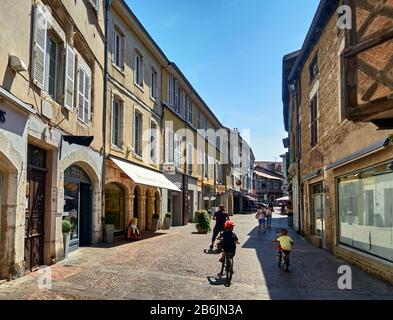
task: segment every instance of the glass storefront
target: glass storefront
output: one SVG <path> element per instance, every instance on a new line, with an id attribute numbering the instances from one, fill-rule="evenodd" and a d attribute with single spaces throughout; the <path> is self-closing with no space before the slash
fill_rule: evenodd
<path id="1" fill-rule="evenodd" d="M 105 195 L 105 214 L 111 214 L 114 216 L 115 232 L 120 233 L 125 231 L 125 192 L 123 188 L 115 183 L 112 183 L 106 186 Z"/>
<path id="2" fill-rule="evenodd" d="M 63 219 L 69 220 L 71 227 L 70 248 L 74 249 L 80 246 L 91 244 L 92 225 L 92 221 L 91 217 L 92 213 L 92 202 L 91 184 L 90 180 L 83 170 L 76 166 L 72 166 L 65 171 L 64 186 L 64 204 Z"/>
<path id="3" fill-rule="evenodd" d="M 382 258 L 393 262 L 393 163 L 387 164 L 365 170 L 339 179 L 338 183 L 340 226 L 340 243 L 353 247 L 362 251 Z"/>

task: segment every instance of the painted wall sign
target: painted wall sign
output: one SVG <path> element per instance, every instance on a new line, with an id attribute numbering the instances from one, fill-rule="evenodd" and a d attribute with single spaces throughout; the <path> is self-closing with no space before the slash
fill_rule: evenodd
<path id="1" fill-rule="evenodd" d="M 0 110 L 0 123 L 5 123 L 6 119 L 5 116 L 6 118 L 6 112 L 2 110 Z"/>

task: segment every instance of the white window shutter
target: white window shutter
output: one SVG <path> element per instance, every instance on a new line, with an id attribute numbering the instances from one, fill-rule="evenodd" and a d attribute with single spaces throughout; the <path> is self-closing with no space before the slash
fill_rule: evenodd
<path id="1" fill-rule="evenodd" d="M 74 94 L 75 72 L 75 54 L 72 47 L 70 47 L 67 43 L 66 48 L 66 56 L 65 77 L 64 102 L 64 106 L 70 110 L 73 110 L 74 104 Z"/>
<path id="2" fill-rule="evenodd" d="M 99 7 L 99 0 L 90 0 L 90 2 L 93 8 L 97 11 L 98 11 Z"/>
<path id="3" fill-rule="evenodd" d="M 45 7 L 41 5 L 35 5 L 34 30 L 34 38 L 32 60 L 33 64 L 32 68 L 32 75 L 33 81 L 37 86 L 43 90 L 45 85 L 46 63 L 47 32 L 48 22 L 47 13 Z"/>
<path id="4" fill-rule="evenodd" d="M 169 129 L 167 128 L 165 128 L 165 148 L 164 153 L 165 151 L 165 158 L 164 156 L 165 162 L 166 163 L 170 162 L 169 161 Z"/>
<path id="5" fill-rule="evenodd" d="M 85 123 L 89 123 L 90 121 L 90 113 L 91 95 L 91 78 L 89 75 L 85 74 L 85 85 L 84 90 L 85 88 L 84 103 L 84 121 Z"/>
<path id="6" fill-rule="evenodd" d="M 77 100 L 78 114 L 78 118 L 82 121 L 84 121 L 84 96 L 85 88 L 84 90 L 85 80 L 85 76 L 83 70 L 78 68 L 78 87 L 77 94 L 78 96 Z"/>

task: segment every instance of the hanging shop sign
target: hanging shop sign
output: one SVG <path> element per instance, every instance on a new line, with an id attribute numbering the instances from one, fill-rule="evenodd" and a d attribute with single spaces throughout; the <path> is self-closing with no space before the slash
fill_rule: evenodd
<path id="1" fill-rule="evenodd" d="M 6 112 L 2 110 L 0 110 L 0 123 L 5 123 L 6 119 Z"/>

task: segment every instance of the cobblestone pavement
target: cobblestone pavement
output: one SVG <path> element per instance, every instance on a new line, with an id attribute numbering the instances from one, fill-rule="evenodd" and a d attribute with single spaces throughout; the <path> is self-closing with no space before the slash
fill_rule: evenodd
<path id="1" fill-rule="evenodd" d="M 235 272 L 232 286 L 228 288 L 222 285 L 212 284 L 208 281 L 208 277 L 217 275 L 219 268 L 219 256 L 206 254 L 202 251 L 209 246 L 211 234 L 203 235 L 195 234 L 195 225 L 173 228 L 169 232 L 161 233 L 140 242 L 120 244 L 113 247 L 97 247 L 83 248 L 70 254 L 70 258 L 51 267 L 52 275 L 52 290 L 39 290 L 37 286 L 38 273 L 32 273 L 20 279 L 0 285 L 0 299 L 123 299 L 144 299 L 148 300 L 165 299 L 200 299 L 204 300 L 227 299 L 243 299 L 248 300 L 265 299 L 393 299 L 393 288 L 353 266 L 353 291 L 340 291 L 337 286 L 338 275 L 337 270 L 344 262 L 302 240 L 296 234 L 291 234 L 295 241 L 294 251 L 291 257 L 292 268 L 290 273 L 285 273 L 277 267 L 275 259 L 276 244 L 271 243 L 277 229 L 285 224 L 287 220 L 275 215 L 272 229 L 265 234 L 258 234 L 254 215 L 242 215 L 234 217 L 236 224 L 235 230 L 241 242 L 235 261 Z"/>

